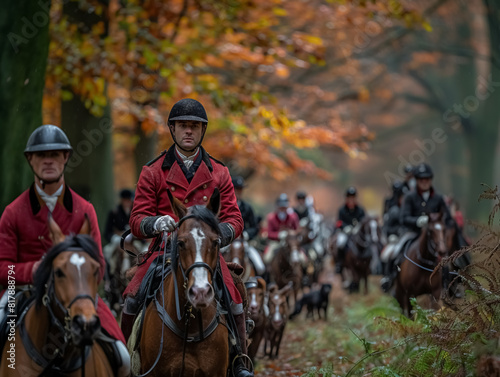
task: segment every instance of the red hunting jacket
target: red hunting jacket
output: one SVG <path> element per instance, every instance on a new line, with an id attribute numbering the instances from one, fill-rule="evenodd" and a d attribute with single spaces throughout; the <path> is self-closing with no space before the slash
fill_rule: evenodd
<path id="1" fill-rule="evenodd" d="M 27 190 L 6 207 L 0 219 L 0 283 L 6 288 L 8 265 L 14 265 L 16 285 L 33 284 L 32 271 L 34 263 L 39 260 L 52 245 L 48 227 L 48 208 L 38 195 L 33 184 L 31 188 Z M 92 237 L 98 246 L 101 266 L 100 279 L 102 279 L 105 271 L 105 261 L 102 253 L 100 233 L 96 214 L 93 205 L 81 197 L 66 185 L 52 213 L 54 219 L 65 235 L 79 232 L 85 220 L 85 213 L 89 218 Z M 124 341 L 121 331 L 118 327 L 115 319 L 106 304 L 99 298 L 97 311 L 102 325 L 108 332 L 113 337 Z"/>
<path id="2" fill-rule="evenodd" d="M 167 189 L 187 207 L 194 205 L 207 205 L 210 198 L 216 188 L 220 191 L 221 206 L 219 216 L 220 221 L 230 224 L 235 232 L 235 238 L 239 236 L 243 230 L 243 221 L 237 203 L 229 171 L 223 164 L 213 158 L 200 146 L 200 151 L 202 160 L 190 183 L 179 165 L 175 156 L 175 145 L 168 150 L 164 152 L 157 158 L 143 167 L 137 186 L 133 208 L 130 218 L 130 225 L 132 233 L 139 238 L 148 238 L 148 231 L 141 227 L 142 220 L 148 217 L 171 215 L 176 221 L 180 220 L 174 215 L 167 193 Z M 150 257 L 148 261 L 139 267 L 134 277 L 125 290 L 125 295 L 130 294 L 135 295 L 148 268 L 154 258 Z M 233 294 L 239 297 L 237 293 L 233 292 L 230 286 L 234 286 L 225 262 L 220 255 L 223 276 L 234 300 L 239 301 Z M 152 249 L 154 243 L 150 243 Z"/>
<path id="3" fill-rule="evenodd" d="M 267 221 L 268 239 L 277 241 L 279 232 L 285 230 L 297 230 L 299 226 L 299 222 L 298 215 L 292 210 L 287 210 L 287 216 L 282 222 L 278 217 L 276 212 L 269 213 L 267 217 Z"/>

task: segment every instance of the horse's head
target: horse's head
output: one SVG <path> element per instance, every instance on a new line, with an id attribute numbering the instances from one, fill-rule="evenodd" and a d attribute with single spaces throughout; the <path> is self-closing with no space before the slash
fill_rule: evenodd
<path id="1" fill-rule="evenodd" d="M 266 290 L 266 283 L 264 279 L 260 277 L 252 278 L 247 282 L 245 284 L 247 291 L 248 300 L 249 302 L 248 309 L 250 313 L 250 317 L 253 319 L 258 317 L 259 313 L 264 310 Z"/>
<path id="2" fill-rule="evenodd" d="M 271 325 L 274 329 L 278 329 L 286 324 L 288 317 L 288 312 L 289 310 L 287 300 L 287 296 L 292 292 L 293 284 L 294 283 L 290 282 L 284 287 L 279 290 L 276 284 L 269 285 L 269 298 L 268 302 L 269 310 L 269 320 Z"/>
<path id="3" fill-rule="evenodd" d="M 239 265 L 244 266 L 245 252 L 245 243 L 242 237 L 240 237 L 236 239 L 231 243 L 229 250 L 228 262 L 238 263 Z"/>
<path id="4" fill-rule="evenodd" d="M 100 328 L 100 322 L 96 312 L 96 304 L 100 272 L 99 251 L 93 239 L 87 235 L 74 235 L 65 237 L 54 220 L 49 218 L 49 227 L 54 245 L 46 254 L 42 260 L 34 276 L 35 294 L 37 306 L 44 305 L 59 325 L 61 331 L 64 331 L 66 336 L 70 336 L 74 344 L 78 346 L 83 344 L 87 345 L 91 344 L 97 332 Z"/>
<path id="5" fill-rule="evenodd" d="M 360 231 L 366 241 L 366 242 L 376 244 L 381 242 L 381 229 L 379 225 L 378 218 L 371 216 L 366 216 L 362 221 L 360 225 Z"/>
<path id="6" fill-rule="evenodd" d="M 176 252 L 173 256 L 173 260 L 177 259 L 175 268 L 179 269 L 185 281 L 186 297 L 196 310 L 208 307 L 214 299 L 214 290 L 212 280 L 219 261 L 220 239 L 217 216 L 220 204 L 220 197 L 217 189 L 212 196 L 207 207 L 199 206 L 194 206 L 187 208 L 168 191 L 174 212 L 179 219 L 177 234 L 173 241 Z"/>
<path id="7" fill-rule="evenodd" d="M 297 232 L 293 230 L 289 230 L 287 231 L 283 231 L 280 235 L 281 242 L 284 244 L 282 249 L 287 257 L 290 263 L 301 263 L 300 246 L 301 238 Z"/>
<path id="8" fill-rule="evenodd" d="M 444 257 L 448 255 L 448 250 L 445 239 L 445 234 L 446 226 L 444 220 L 444 215 L 442 211 L 438 213 L 429 213 L 429 221 L 427 227 L 428 250 L 437 257 Z"/>

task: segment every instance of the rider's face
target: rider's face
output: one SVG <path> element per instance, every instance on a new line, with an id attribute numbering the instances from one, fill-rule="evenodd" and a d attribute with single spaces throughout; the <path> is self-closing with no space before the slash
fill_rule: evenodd
<path id="1" fill-rule="evenodd" d="M 417 181 L 417 186 L 420 191 L 424 191 L 424 192 L 429 190 L 432 184 L 432 179 L 430 178 L 419 178 L 415 181 Z"/>
<path id="2" fill-rule="evenodd" d="M 198 145 L 201 140 L 203 132 L 206 126 L 202 122 L 198 121 L 180 120 L 182 121 L 175 121 L 173 128 L 173 132 L 178 145 L 183 151 L 193 154 L 194 152 L 187 152 L 193 149 Z"/>
<path id="3" fill-rule="evenodd" d="M 354 208 L 356 204 L 356 197 L 354 196 L 347 196 L 346 199 L 346 204 L 348 208 Z"/>
<path id="4" fill-rule="evenodd" d="M 56 151 L 47 151 L 35 152 L 28 154 L 27 158 L 35 174 L 44 181 L 49 182 L 58 180 L 64 171 L 64 167 L 69 157 L 69 152 L 58 150 Z"/>

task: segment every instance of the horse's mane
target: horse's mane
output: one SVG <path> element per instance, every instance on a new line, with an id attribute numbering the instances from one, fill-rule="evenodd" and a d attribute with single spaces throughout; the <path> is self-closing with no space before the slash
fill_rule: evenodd
<path id="1" fill-rule="evenodd" d="M 220 236 L 219 222 L 216 216 L 212 211 L 205 207 L 200 205 L 196 205 L 189 208 L 188 216 L 190 216 L 194 218 L 207 224 L 216 234 Z"/>
<path id="2" fill-rule="evenodd" d="M 52 261 L 61 253 L 68 250 L 83 251 L 87 253 L 90 257 L 99 262 L 99 250 L 93 238 L 87 235 L 72 235 L 67 237 L 64 241 L 55 245 L 49 249 L 42 259 L 40 264 L 34 275 L 35 297 L 37 307 L 40 307 L 42 303 L 42 299 L 45 293 L 47 283 L 52 273 Z"/>

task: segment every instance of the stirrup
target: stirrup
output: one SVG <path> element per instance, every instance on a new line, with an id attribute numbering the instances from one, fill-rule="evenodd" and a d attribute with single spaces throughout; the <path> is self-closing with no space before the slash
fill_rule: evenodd
<path id="1" fill-rule="evenodd" d="M 246 320 L 246 331 L 247 335 L 250 335 L 253 331 L 255 327 L 255 323 L 252 319 L 248 318 Z"/>
<path id="2" fill-rule="evenodd" d="M 235 366 L 238 359 L 242 359 L 241 361 L 246 370 L 253 375 L 254 373 L 254 366 L 252 362 L 252 361 L 248 355 L 240 353 L 234 357 L 232 362 L 231 365 L 231 370 L 232 376 L 235 376 Z M 244 361 L 244 358 L 248 360 L 250 364 L 249 364 L 251 368 L 250 369 L 246 369 L 246 365 Z"/>

